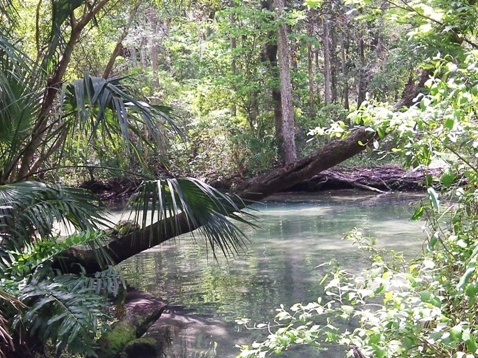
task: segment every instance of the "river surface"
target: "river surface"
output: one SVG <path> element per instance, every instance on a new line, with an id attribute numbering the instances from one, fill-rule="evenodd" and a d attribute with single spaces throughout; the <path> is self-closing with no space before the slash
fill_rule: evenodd
<path id="1" fill-rule="evenodd" d="M 345 233 L 357 227 L 366 234 L 376 238 L 377 247 L 403 251 L 410 257 L 419 254 L 424 236 L 422 223 L 408 220 L 421 197 L 406 195 L 359 195 L 347 192 L 341 193 L 300 196 L 279 196 L 254 206 L 257 219 L 255 228 L 240 225 L 250 239 L 245 250 L 233 258 L 225 259 L 219 255 L 217 262 L 201 239 L 184 235 L 129 259 L 121 265 L 127 282 L 138 289 L 148 291 L 169 302 L 171 308 L 157 323 L 158 329 L 167 324 L 175 344 L 170 348 L 169 357 L 174 358 L 206 357 L 231 358 L 239 354 L 238 344 L 248 344 L 267 336 L 267 331 L 247 330 L 235 323 L 235 319 L 247 317 L 258 323 L 272 321 L 280 304 L 288 307 L 297 302 L 315 301 L 323 292 L 319 282 L 327 269 L 325 263 L 335 259 L 346 269 L 356 271 L 366 267 L 369 262 L 367 253 L 360 250 L 350 242 L 343 239 Z M 286 353 L 281 357 L 345 357 L 345 350 L 334 349 L 319 354 L 301 350 Z"/>

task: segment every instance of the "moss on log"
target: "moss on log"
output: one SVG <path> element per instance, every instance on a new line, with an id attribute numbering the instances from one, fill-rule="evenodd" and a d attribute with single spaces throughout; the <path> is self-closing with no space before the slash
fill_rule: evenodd
<path id="1" fill-rule="evenodd" d="M 151 343 L 154 340 L 139 340 L 149 328 L 161 315 L 167 306 L 165 302 L 145 292 L 141 292 L 133 290 L 128 292 L 125 299 L 125 314 L 113 325 L 111 330 L 102 336 L 99 340 L 99 347 L 96 352 L 99 357 L 106 358 L 118 358 L 125 355 L 128 356 L 126 350 L 131 351 L 134 346 L 146 349 L 146 345 Z"/>

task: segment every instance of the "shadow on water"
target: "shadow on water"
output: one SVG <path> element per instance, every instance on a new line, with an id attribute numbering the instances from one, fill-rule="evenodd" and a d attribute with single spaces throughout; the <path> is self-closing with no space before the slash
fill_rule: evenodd
<path id="1" fill-rule="evenodd" d="M 294 303 L 314 301 L 324 293 L 318 281 L 328 270 L 323 264 L 336 259 L 345 269 L 358 271 L 369 264 L 367 253 L 359 250 L 349 242 L 342 239 L 345 233 L 355 228 L 361 228 L 365 234 L 376 238 L 378 247 L 400 251 L 406 250 L 408 255 L 414 255 L 420 251 L 423 238 L 422 223 L 409 220 L 420 197 L 413 195 L 360 195 L 336 194 L 314 196 L 284 195 L 274 197 L 254 207 L 257 218 L 257 228 L 242 226 L 244 231 L 250 239 L 246 250 L 233 259 L 220 258 L 216 262 L 200 238 L 184 235 L 132 258 L 121 264 L 128 283 L 139 289 L 148 291 L 170 302 L 171 309 L 159 319 L 155 326 L 156 331 L 167 332 L 176 338 L 168 357 L 234 357 L 240 352 L 235 346 L 239 344 L 249 344 L 266 336 L 266 332 L 245 330 L 235 323 L 235 319 L 247 317 L 256 322 L 267 322 L 273 319 L 276 308 L 282 304 L 287 308 Z M 281 355 L 288 358 L 318 356 L 303 348 Z M 344 351 L 320 352 L 320 357 L 345 357 Z"/>

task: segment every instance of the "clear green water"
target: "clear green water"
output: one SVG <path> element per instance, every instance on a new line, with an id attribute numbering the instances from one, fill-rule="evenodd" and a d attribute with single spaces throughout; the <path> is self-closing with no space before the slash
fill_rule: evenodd
<path id="1" fill-rule="evenodd" d="M 345 233 L 354 228 L 359 228 L 377 239 L 377 246 L 402 251 L 411 256 L 419 252 L 423 238 L 422 223 L 408 221 L 419 197 L 402 195 L 362 196 L 347 193 L 342 195 L 298 196 L 280 197 L 255 206 L 257 219 L 257 228 L 243 227 L 250 240 L 245 251 L 235 258 L 227 260 L 221 257 L 216 261 L 200 239 L 185 235 L 134 257 L 121 265 L 128 283 L 135 287 L 155 294 L 170 303 L 171 311 L 158 321 L 158 325 L 169 324 L 174 326 L 175 342 L 169 357 L 235 357 L 239 352 L 236 344 L 250 344 L 255 339 L 266 336 L 268 332 L 248 331 L 234 323 L 237 318 L 248 317 L 257 322 L 266 322 L 272 320 L 277 307 L 282 304 L 287 307 L 297 302 L 315 301 L 323 292 L 318 282 L 327 269 L 322 264 L 334 259 L 340 262 L 343 267 L 350 270 L 359 270 L 368 264 L 368 255 L 342 239 Z M 334 350 L 318 354 L 302 350 L 287 353 L 282 357 L 345 357 L 344 350 Z"/>

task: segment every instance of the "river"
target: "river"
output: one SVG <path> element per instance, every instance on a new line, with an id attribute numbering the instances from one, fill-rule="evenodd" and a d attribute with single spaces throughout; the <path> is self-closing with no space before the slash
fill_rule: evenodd
<path id="1" fill-rule="evenodd" d="M 247 330 L 235 323 L 235 319 L 247 317 L 258 323 L 271 321 L 276 313 L 275 309 L 282 304 L 287 307 L 297 302 L 314 301 L 323 293 L 319 281 L 327 269 L 325 263 L 336 259 L 345 269 L 358 271 L 369 264 L 368 253 L 359 250 L 350 242 L 343 239 L 345 233 L 357 227 L 366 234 L 376 238 L 378 247 L 403 251 L 411 257 L 420 251 L 424 235 L 421 222 L 414 222 L 409 219 L 420 197 L 413 195 L 396 194 L 378 195 L 360 195 L 348 192 L 336 192 L 331 194 L 277 196 L 255 206 L 256 227 L 240 226 L 249 238 L 246 249 L 234 258 L 226 259 L 220 256 L 217 262 L 201 239 L 184 235 L 134 257 L 121 264 L 125 277 L 130 285 L 157 295 L 170 303 L 171 310 L 158 321 L 157 326 L 168 325 L 175 342 L 168 353 L 171 358 L 202 357 L 233 358 L 239 353 L 238 344 L 248 344 L 267 335 L 267 331 Z M 284 358 L 316 356 L 301 352 L 285 353 Z M 320 353 L 320 357 L 345 357 L 345 352 Z"/>

